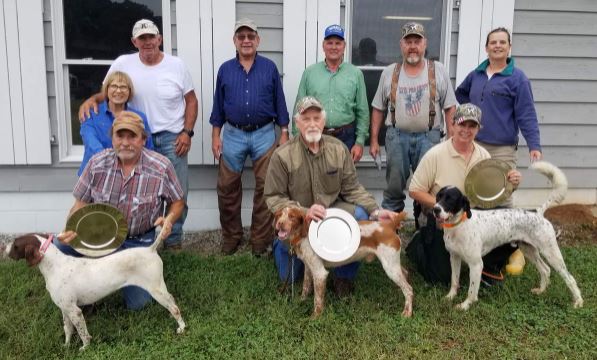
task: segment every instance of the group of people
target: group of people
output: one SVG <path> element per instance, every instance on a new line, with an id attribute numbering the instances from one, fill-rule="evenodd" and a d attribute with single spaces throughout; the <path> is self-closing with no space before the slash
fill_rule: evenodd
<path id="1" fill-rule="evenodd" d="M 501 27 L 488 34 L 486 47 L 488 59 L 472 72 L 454 93 L 447 70 L 441 63 L 425 58 L 427 40 L 423 24 L 409 22 L 402 27 L 400 41 L 402 59 L 383 70 L 372 105 L 373 110 L 370 118 L 363 72 L 343 59 L 346 45 L 344 30 L 339 24 L 326 27 L 322 44 L 325 60 L 305 68 L 295 102 L 292 128 L 278 69 L 273 62 L 257 53 L 260 37 L 257 25 L 251 19 L 241 19 L 235 23 L 233 39 L 237 55 L 223 64 L 218 70 L 211 115 L 213 156 L 218 160 L 217 194 L 222 234 L 222 253 L 228 255 L 236 252 L 243 235 L 241 216 L 242 185 L 241 178 L 247 156 L 251 158 L 255 180 L 250 240 L 253 255 L 262 256 L 272 249 L 280 278 L 285 280 L 292 272 L 296 281 L 302 273 L 300 260 L 291 261 L 288 245 L 274 238 L 272 223 L 274 212 L 290 204 L 304 207 L 308 218 L 316 221 L 326 217 L 326 208 L 335 207 L 346 210 L 359 220 L 389 218 L 391 212 L 403 211 L 407 181 L 411 172 L 410 195 L 426 215 L 440 186 L 449 184 L 463 189 L 466 172 L 479 161 L 491 157 L 507 159 L 515 169 L 519 128 L 525 137 L 533 159 L 541 158 L 538 127 L 529 81 L 509 57 L 510 33 Z M 166 232 L 165 248 L 180 249 L 188 189 L 188 155 L 199 106 L 190 75 L 182 60 L 159 50 L 163 39 L 153 21 L 142 19 L 133 26 L 132 42 L 139 52 L 118 57 L 108 71 L 101 92 L 88 98 L 79 109 L 85 152 L 74 193 L 75 201 L 71 213 L 88 203 L 99 202 L 111 204 L 122 211 L 129 225 L 129 233 L 124 247 L 147 246 L 154 240 L 155 226 L 162 225 Z M 378 139 L 382 122 L 386 124 L 387 184 L 381 207 L 359 182 L 355 165 L 362 157 L 370 133 L 370 153 L 375 159 L 380 152 Z M 352 292 L 359 262 L 334 269 L 334 289 L 341 295 Z M 134 294 L 125 298 L 130 308 L 140 308 L 150 299 L 142 289 L 132 289 Z M 77 235 L 66 231 L 54 242 L 65 252 L 78 256 L 67 244 Z M 513 169 L 507 177 L 515 186 L 520 182 L 520 173 Z M 444 133 L 448 139 L 439 144 Z"/>

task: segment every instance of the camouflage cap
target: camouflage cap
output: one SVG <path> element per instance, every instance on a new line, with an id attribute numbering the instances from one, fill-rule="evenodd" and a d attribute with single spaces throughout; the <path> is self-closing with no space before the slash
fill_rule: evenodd
<path id="1" fill-rule="evenodd" d="M 302 114 L 307 110 L 310 108 L 316 108 L 320 110 L 323 110 L 323 106 L 319 100 L 314 97 L 310 96 L 305 96 L 298 102 L 296 107 L 296 111 L 298 114 Z"/>
<path id="2" fill-rule="evenodd" d="M 142 118 L 137 114 L 133 112 L 129 111 L 122 111 L 115 119 L 113 123 L 111 133 L 112 135 L 118 131 L 123 130 L 127 130 L 131 131 L 137 135 L 141 137 L 145 136 L 145 129 Z"/>
<path id="3" fill-rule="evenodd" d="M 467 103 L 458 105 L 454 115 L 454 124 L 460 124 L 466 121 L 473 121 L 481 125 L 482 112 L 480 108 L 475 105 L 471 103 Z"/>
<path id="4" fill-rule="evenodd" d="M 416 35 L 425 38 L 425 30 L 423 25 L 419 23 L 415 22 L 409 22 L 405 24 L 404 24 L 401 29 L 402 39 L 410 35 Z"/>
<path id="5" fill-rule="evenodd" d="M 253 31 L 257 32 L 259 30 L 258 29 L 254 21 L 248 18 L 244 18 L 237 20 L 235 23 L 234 29 L 234 33 L 236 33 L 240 28 L 245 27 L 246 27 Z"/>

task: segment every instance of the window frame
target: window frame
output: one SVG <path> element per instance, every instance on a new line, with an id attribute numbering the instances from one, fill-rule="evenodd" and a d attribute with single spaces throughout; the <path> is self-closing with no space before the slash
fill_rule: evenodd
<path id="1" fill-rule="evenodd" d="M 74 145 L 72 137 L 70 99 L 69 72 L 68 67 L 72 65 L 111 65 L 114 60 L 76 59 L 66 59 L 66 48 L 64 32 L 64 17 L 63 0 L 51 0 L 51 9 L 53 46 L 55 94 L 57 121 L 57 132 L 59 163 L 78 163 L 82 160 L 84 149 L 84 145 Z M 172 53 L 172 40 L 171 29 L 172 25 L 171 16 L 171 0 L 162 0 L 162 25 L 163 51 L 170 54 Z"/>
<path id="2" fill-rule="evenodd" d="M 449 72 L 450 66 L 450 55 L 452 35 L 452 17 L 454 9 L 454 0 L 442 0 L 442 20 L 440 46 L 440 61 Z M 352 34 L 353 29 L 352 25 L 353 15 L 353 4 L 354 0 L 344 0 L 344 19 L 346 39 L 346 45 L 344 57 L 346 62 L 352 63 L 352 56 L 351 51 L 353 43 Z M 374 164 L 374 160 L 369 153 L 369 147 L 367 144 L 363 152 L 363 156 L 360 163 Z M 382 70 L 388 65 L 380 66 L 354 65 L 361 70 Z M 386 161 L 385 147 L 380 145 L 380 151 L 383 163 Z"/>

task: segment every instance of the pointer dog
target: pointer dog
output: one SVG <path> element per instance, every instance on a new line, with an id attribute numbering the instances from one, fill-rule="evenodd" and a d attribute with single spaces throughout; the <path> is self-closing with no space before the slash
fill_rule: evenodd
<path id="1" fill-rule="evenodd" d="M 406 212 L 396 213 L 391 221 L 359 221 L 361 237 L 359 248 L 353 256 L 343 262 L 328 262 L 319 257 L 313 250 L 308 239 L 308 231 L 310 222 L 305 219 L 306 214 L 303 209 L 296 207 L 287 207 L 276 212 L 274 224 L 279 239 L 287 244 L 296 252 L 297 256 L 305 263 L 305 269 L 301 299 L 305 300 L 313 288 L 315 293 L 314 298 L 314 307 L 312 318 L 318 318 L 324 310 L 324 299 L 326 283 L 328 272 L 325 268 L 334 268 L 366 258 L 371 261 L 375 255 L 380 261 L 388 277 L 401 288 L 405 298 L 405 303 L 402 316 L 409 318 L 412 314 L 413 290 L 407 280 L 400 263 L 400 250 L 401 242 L 399 237 L 396 233 L 396 229 L 400 227 L 401 222 L 406 216 Z"/>
<path id="2" fill-rule="evenodd" d="M 168 292 L 163 276 L 163 263 L 156 251 L 160 241 L 156 240 L 151 246 L 128 249 L 100 258 L 79 258 L 65 255 L 51 243 L 52 237 L 36 234 L 29 234 L 17 238 L 5 250 L 10 258 L 16 260 L 25 259 L 30 266 L 38 265 L 46 283 L 46 287 L 54 303 L 61 309 L 64 323 L 65 345 L 68 345 L 75 328 L 83 344 L 81 351 L 89 345 L 91 337 L 88 332 L 82 312 L 79 306 L 93 303 L 123 287 L 133 285 L 141 287 L 150 293 L 153 298 L 168 310 L 178 323 L 177 333 L 182 333 L 186 325 L 172 295 Z"/>
<path id="3" fill-rule="evenodd" d="M 456 296 L 459 284 L 461 260 L 468 264 L 470 280 L 467 299 L 458 305 L 459 309 L 466 310 L 477 300 L 483 265 L 482 257 L 498 246 L 514 242 L 518 244 L 525 257 L 535 265 L 540 275 L 539 287 L 531 290 L 536 294 L 542 294 L 549 284 L 550 269 L 541 256 L 560 274 L 572 294 L 574 308 L 582 307 L 583 301 L 580 291 L 574 278 L 568 271 L 556 241 L 556 235 L 552 224 L 542 216 L 544 211 L 553 204 L 558 204 L 564 199 L 567 189 L 567 180 L 562 171 L 548 162 L 538 161 L 530 166 L 551 180 L 553 189 L 545 203 L 534 212 L 521 209 L 506 209 L 483 211 L 470 210 L 469 200 L 455 187 L 444 187 L 438 193 L 433 211 L 439 225 L 444 226 L 444 239 L 446 248 L 450 254 L 451 268 L 451 288 L 446 298 L 451 300 Z"/>

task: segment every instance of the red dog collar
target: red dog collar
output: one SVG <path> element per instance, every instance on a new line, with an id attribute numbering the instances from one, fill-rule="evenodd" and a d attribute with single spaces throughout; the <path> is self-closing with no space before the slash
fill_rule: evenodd
<path id="1" fill-rule="evenodd" d="M 53 234 L 49 234 L 51 235 L 44 241 L 40 247 L 39 252 L 43 255 L 45 254 L 50 244 L 52 243 L 54 236 Z"/>
<path id="2" fill-rule="evenodd" d="M 442 226 L 444 228 L 451 228 L 455 227 L 468 219 L 467 213 L 465 212 L 464 211 L 462 215 L 460 218 L 457 222 L 453 223 L 443 223 Z"/>

